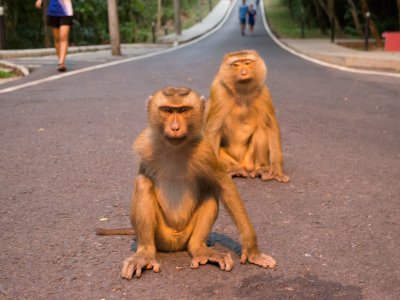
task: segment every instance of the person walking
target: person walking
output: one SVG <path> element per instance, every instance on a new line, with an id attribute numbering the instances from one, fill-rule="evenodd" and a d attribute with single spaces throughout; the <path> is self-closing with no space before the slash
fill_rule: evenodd
<path id="1" fill-rule="evenodd" d="M 248 13 L 248 20 L 250 33 L 252 33 L 254 28 L 255 21 L 256 15 L 256 11 L 253 5 L 254 4 L 250 4 L 249 6 Z"/>
<path id="2" fill-rule="evenodd" d="M 242 4 L 239 7 L 239 16 L 240 24 L 241 34 L 244 35 L 245 35 L 246 21 L 247 16 L 248 12 L 248 7 L 246 3 L 246 0 L 242 0 Z"/>
<path id="3" fill-rule="evenodd" d="M 58 59 L 58 72 L 64 72 L 67 70 L 65 64 L 66 57 L 68 52 L 69 40 L 69 34 L 73 21 L 73 13 L 72 0 L 50 0 L 49 2 L 47 14 L 47 25 L 52 27 L 52 31 L 53 35 L 56 52 Z M 42 6 L 42 0 L 37 0 L 35 4 L 36 8 L 40 9 Z"/>

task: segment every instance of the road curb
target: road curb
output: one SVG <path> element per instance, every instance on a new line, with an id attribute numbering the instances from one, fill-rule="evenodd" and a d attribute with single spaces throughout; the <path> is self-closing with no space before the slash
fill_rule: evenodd
<path id="1" fill-rule="evenodd" d="M 265 15 L 264 3 L 261 1 L 262 11 L 262 19 L 267 33 L 276 44 L 283 49 L 292 54 L 305 60 L 312 62 L 316 64 L 335 69 L 348 72 L 369 75 L 374 75 L 400 78 L 400 74 L 398 71 L 394 71 L 392 66 L 388 65 L 385 66 L 389 66 L 389 70 L 385 70 L 385 68 L 365 67 L 364 68 L 360 67 L 360 59 L 341 59 L 339 58 L 327 60 L 326 56 L 321 55 L 317 57 L 312 56 L 309 52 L 299 50 L 299 49 L 281 40 L 274 34 L 269 26 L 267 19 Z M 366 57 L 361 59 L 366 60 Z M 357 63 L 357 66 L 353 65 Z M 353 64 L 351 65 L 345 65 L 347 64 Z"/>
<path id="2" fill-rule="evenodd" d="M 233 1 L 229 0 L 221 0 L 205 18 L 199 23 L 194 24 L 193 26 L 183 31 L 181 35 L 177 38 L 176 34 L 172 34 L 165 36 L 159 38 L 158 41 L 162 43 L 169 44 L 176 44 L 178 41 L 178 44 L 187 43 L 192 41 L 206 34 L 214 29 L 223 21 L 226 16 L 231 10 L 232 6 L 236 5 L 236 0 Z M 214 20 L 211 22 L 207 20 Z"/>
<path id="3" fill-rule="evenodd" d="M 37 49 L 33 49 L 15 50 L 0 50 L 0 59 L 4 59 L 28 57 L 35 57 L 55 55 L 55 48 L 41 48 Z M 70 54 L 74 53 L 94 51 L 111 49 L 111 45 L 92 45 L 90 46 L 73 46 L 68 48 L 68 53 Z"/>
<path id="4" fill-rule="evenodd" d="M 0 67 L 7 68 L 5 69 L 10 69 L 18 76 L 26 76 L 30 74 L 29 69 L 24 66 L 11 63 L 6 61 L 1 61 L 0 59 Z"/>

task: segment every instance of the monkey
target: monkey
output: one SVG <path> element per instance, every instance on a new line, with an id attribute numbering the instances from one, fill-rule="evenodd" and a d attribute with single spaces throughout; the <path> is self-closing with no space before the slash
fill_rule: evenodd
<path id="1" fill-rule="evenodd" d="M 267 68 L 265 62 L 255 50 L 244 50 L 226 54 L 220 67 L 211 85 L 210 94 L 205 116 L 205 134 L 211 143 L 218 158 L 228 173 L 233 177 L 260 177 L 264 181 L 275 179 L 280 182 L 289 182 L 289 177 L 283 173 L 283 157 L 281 145 L 280 131 L 269 90 L 264 83 L 267 73 Z"/>
<path id="2" fill-rule="evenodd" d="M 191 257 L 191 268 L 196 269 L 208 262 L 218 265 L 221 270 L 226 271 L 232 270 L 234 263 L 230 253 L 222 253 L 207 246 L 206 241 L 218 214 L 220 200 L 224 204 L 238 229 L 241 241 L 241 263 L 249 262 L 264 268 L 276 268 L 276 260 L 259 250 L 256 234 L 235 184 L 219 162 L 209 142 L 205 139 L 202 131 L 205 106 L 205 99 L 192 89 L 185 87 L 165 87 L 152 94 L 147 101 L 148 125 L 135 140 L 133 148 L 140 157 L 139 170 L 135 183 L 131 201 L 130 218 L 133 230 L 119 229 L 113 232 L 106 230 L 97 232 L 101 234 L 135 233 L 137 242 L 137 251 L 123 261 L 121 273 L 122 278 L 129 280 L 141 276 L 143 269 L 160 272 L 160 265 L 156 258 L 157 251 L 169 252 L 187 250 Z"/>

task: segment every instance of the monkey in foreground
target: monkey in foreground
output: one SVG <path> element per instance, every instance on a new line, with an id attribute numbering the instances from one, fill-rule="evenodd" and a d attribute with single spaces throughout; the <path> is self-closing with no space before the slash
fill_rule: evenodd
<path id="1" fill-rule="evenodd" d="M 280 136 L 280 132 L 270 93 L 264 82 L 266 78 L 267 68 L 264 61 L 255 50 L 245 50 L 226 54 L 218 72 L 211 86 L 210 98 L 206 108 L 205 132 L 225 170 L 232 176 L 251 177 L 260 177 L 263 181 L 275 179 L 280 182 L 288 182 L 290 178 L 283 173 L 283 159 Z"/>
<path id="2" fill-rule="evenodd" d="M 219 163 L 211 146 L 202 134 L 202 123 L 205 106 L 204 99 L 191 89 L 183 87 L 166 87 L 150 96 L 148 102 L 148 126 L 135 141 L 134 148 L 140 157 L 140 165 L 131 204 L 130 219 L 137 238 L 137 251 L 123 262 L 121 274 L 123 278 L 130 279 L 134 276 L 140 277 L 143 269 L 150 269 L 159 273 L 160 265 L 156 259 L 156 251 L 171 251 L 188 250 L 192 258 L 191 267 L 195 269 L 208 262 L 216 263 L 222 271 L 230 271 L 235 263 L 229 253 L 221 253 L 206 246 L 206 240 L 218 215 L 219 199 L 223 202 L 239 230 L 241 242 L 241 263 L 249 262 L 265 268 L 275 268 L 276 262 L 272 257 L 259 251 L 256 235 L 234 182 Z M 133 234 L 132 230 L 123 229 L 111 231 L 107 230 L 98 230 L 98 234 Z"/>

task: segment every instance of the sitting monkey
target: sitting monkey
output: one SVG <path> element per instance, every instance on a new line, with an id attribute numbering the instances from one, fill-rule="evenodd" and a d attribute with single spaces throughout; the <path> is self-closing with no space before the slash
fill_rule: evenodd
<path id="1" fill-rule="evenodd" d="M 280 182 L 288 182 L 290 178 L 283 173 L 283 157 L 281 147 L 280 132 L 271 97 L 268 88 L 264 83 L 267 73 L 267 69 L 263 60 L 255 50 L 246 50 L 226 54 L 211 87 L 210 99 L 207 105 L 205 131 L 220 162 L 231 176 L 253 177 L 259 177 L 263 180 L 275 179 Z"/>
<path id="2" fill-rule="evenodd" d="M 229 253 L 221 253 L 206 246 L 206 240 L 218 215 L 219 199 L 223 202 L 239 230 L 241 242 L 241 263 L 249 262 L 265 268 L 275 268 L 276 262 L 272 257 L 259 251 L 255 232 L 234 182 L 219 163 L 210 144 L 202 135 L 202 123 L 205 104 L 204 99 L 191 89 L 183 87 L 167 87 L 154 93 L 148 100 L 148 126 L 135 141 L 134 148 L 140 157 L 139 174 L 136 179 L 132 198 L 130 216 L 133 230 L 99 230 L 97 234 L 129 234 L 134 232 L 137 237 L 137 251 L 123 262 L 121 274 L 123 278 L 130 279 L 134 276 L 140 277 L 143 269 L 151 269 L 155 272 L 159 272 L 160 266 L 156 259 L 156 251 L 171 251 L 188 250 L 192 258 L 192 269 L 211 261 L 217 263 L 221 270 L 230 271 L 235 263 Z"/>

